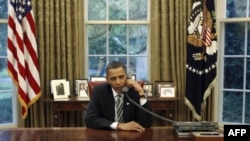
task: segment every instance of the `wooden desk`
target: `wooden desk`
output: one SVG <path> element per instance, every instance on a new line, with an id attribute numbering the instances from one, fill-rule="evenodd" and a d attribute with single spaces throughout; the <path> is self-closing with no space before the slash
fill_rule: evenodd
<path id="1" fill-rule="evenodd" d="M 183 138 L 179 138 L 175 136 L 174 131 L 172 127 L 154 127 L 146 129 L 145 132 L 118 131 L 112 130 L 101 130 L 89 129 L 82 127 L 78 127 L 80 128 L 73 127 L 75 128 L 20 128 L 4 129 L 0 130 L 0 141 L 130 141 L 134 140 L 139 141 L 190 141 L 189 137 Z M 202 141 L 206 141 L 205 139 Z"/>
<path id="2" fill-rule="evenodd" d="M 45 102 L 52 104 L 53 116 L 53 126 L 56 127 L 61 127 L 65 126 L 63 124 L 64 118 L 63 111 L 85 111 L 87 108 L 89 101 L 89 99 L 85 99 L 74 97 L 72 98 L 60 100 L 55 100 L 51 98 L 47 98 L 46 97 Z M 169 99 L 163 98 L 148 98 L 148 101 L 153 111 L 159 111 L 164 112 L 165 115 L 166 113 L 166 118 L 172 119 L 173 121 L 175 118 L 175 113 L 174 111 L 178 101 L 182 100 L 178 98 Z M 163 124 L 161 125 L 165 125 L 167 124 Z"/>

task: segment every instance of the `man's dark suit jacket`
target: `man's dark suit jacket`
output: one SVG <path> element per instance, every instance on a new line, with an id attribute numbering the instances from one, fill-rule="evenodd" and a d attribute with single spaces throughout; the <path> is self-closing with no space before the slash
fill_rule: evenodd
<path id="1" fill-rule="evenodd" d="M 85 116 L 85 123 L 88 128 L 105 129 L 111 129 L 110 126 L 114 121 L 115 111 L 115 100 L 112 91 L 111 85 L 110 85 L 106 83 L 97 86 L 93 89 L 90 102 L 86 111 Z M 137 122 L 144 127 L 147 128 L 151 126 L 153 122 L 153 116 L 148 113 L 137 107 L 137 106 L 130 102 L 128 98 L 124 95 L 123 108 L 124 122 L 134 121 Z M 140 104 L 140 99 L 138 93 L 132 89 L 129 89 L 127 95 L 133 100 L 137 103 Z M 143 105 L 143 107 L 151 111 L 151 108 L 148 103 L 147 103 Z"/>

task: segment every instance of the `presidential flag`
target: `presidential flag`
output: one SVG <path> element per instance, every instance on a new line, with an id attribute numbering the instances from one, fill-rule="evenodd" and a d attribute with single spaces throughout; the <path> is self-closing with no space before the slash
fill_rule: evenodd
<path id="1" fill-rule="evenodd" d="M 16 85 L 17 87 L 18 99 L 22 107 L 22 116 L 24 119 L 27 117 L 28 109 L 32 104 L 38 100 L 41 94 L 38 58 L 36 36 L 35 23 L 31 4 L 31 0 L 9 0 L 8 7 L 8 41 L 7 57 L 8 59 L 7 64 L 8 68 L 8 72 L 10 76 Z"/>
<path id="2" fill-rule="evenodd" d="M 202 111 L 206 105 L 206 101 L 207 97 L 211 94 L 211 90 L 214 86 L 216 76 L 217 60 L 217 47 L 216 28 L 215 11 L 214 4 L 214 0 L 197 0 L 193 2 L 191 14 L 188 22 L 187 45 L 187 52 L 186 75 L 186 89 L 185 104 L 188 106 L 196 120 L 202 120 Z"/>

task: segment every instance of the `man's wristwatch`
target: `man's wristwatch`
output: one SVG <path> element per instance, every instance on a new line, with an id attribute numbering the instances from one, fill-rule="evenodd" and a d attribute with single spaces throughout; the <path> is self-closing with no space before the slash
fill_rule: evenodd
<path id="1" fill-rule="evenodd" d="M 146 94 L 142 94 L 144 95 L 139 95 L 140 98 L 147 98 Z"/>

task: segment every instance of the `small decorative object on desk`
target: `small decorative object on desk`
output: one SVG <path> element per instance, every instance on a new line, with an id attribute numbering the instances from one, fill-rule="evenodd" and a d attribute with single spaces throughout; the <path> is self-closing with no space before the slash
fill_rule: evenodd
<path id="1" fill-rule="evenodd" d="M 148 97 L 154 97 L 152 89 L 152 84 L 150 83 L 145 84 L 143 85 L 143 89 L 145 93 L 147 96 Z"/>
<path id="2" fill-rule="evenodd" d="M 52 80 L 51 83 L 51 87 L 52 93 L 54 97 L 54 99 L 56 99 L 69 98 L 67 97 L 71 94 L 70 93 L 69 81 L 67 81 L 64 79 L 59 79 L 57 80 Z"/>
<path id="3" fill-rule="evenodd" d="M 158 96 L 159 97 L 161 93 L 161 87 L 174 87 L 174 82 L 172 81 L 155 81 L 155 92 L 156 96 Z"/>
<path id="4" fill-rule="evenodd" d="M 76 93 L 78 96 L 79 97 L 89 97 L 88 81 L 87 79 L 84 79 L 80 80 L 76 80 Z"/>

